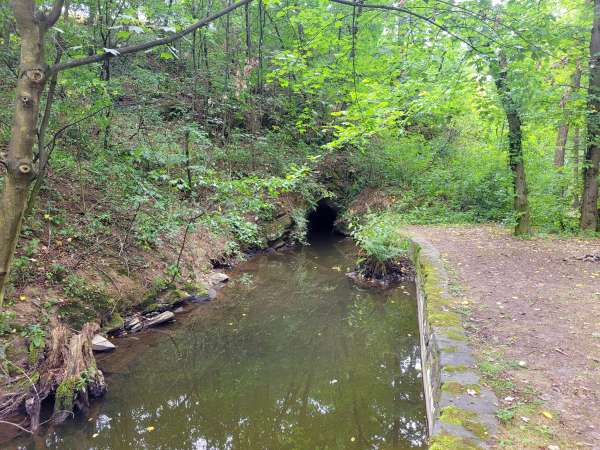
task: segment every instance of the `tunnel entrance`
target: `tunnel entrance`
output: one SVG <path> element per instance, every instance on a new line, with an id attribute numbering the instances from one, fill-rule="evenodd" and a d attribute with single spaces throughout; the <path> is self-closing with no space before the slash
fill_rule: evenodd
<path id="1" fill-rule="evenodd" d="M 338 209 L 328 201 L 325 199 L 321 199 L 317 204 L 314 210 L 309 213 L 307 217 L 308 221 L 308 235 L 309 239 L 319 235 L 330 235 L 334 233 L 334 223 L 337 217 Z"/>

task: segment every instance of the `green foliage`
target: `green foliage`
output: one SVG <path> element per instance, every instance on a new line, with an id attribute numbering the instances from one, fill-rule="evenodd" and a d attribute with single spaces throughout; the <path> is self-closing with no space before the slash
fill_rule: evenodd
<path id="1" fill-rule="evenodd" d="M 48 281 L 55 282 L 60 282 L 64 280 L 68 273 L 68 269 L 63 265 L 59 263 L 52 263 L 48 272 L 46 272 L 46 277 Z"/>
<path id="2" fill-rule="evenodd" d="M 44 350 L 45 344 L 45 339 L 46 333 L 39 325 L 35 324 L 29 324 L 20 334 L 27 339 L 29 343 L 28 345 L 29 361 L 31 365 L 35 364 L 38 360 L 40 355 L 40 351 Z"/>
<path id="3" fill-rule="evenodd" d="M 383 278 L 398 265 L 400 256 L 406 256 L 409 246 L 409 241 L 400 232 L 401 223 L 397 214 L 371 214 L 366 216 L 364 223 L 360 224 L 350 224 L 351 234 L 361 251 L 361 256 L 358 262 L 360 270 L 367 276 L 374 278 Z"/>
<path id="4" fill-rule="evenodd" d="M 500 421 L 504 422 L 505 423 L 512 421 L 514 417 L 514 409 L 512 408 L 504 408 L 496 411 L 496 415 Z"/>
<path id="5" fill-rule="evenodd" d="M 16 316 L 15 312 L 11 311 L 0 311 L 0 336 L 10 333 L 12 331 L 13 327 L 12 323 Z"/>
<path id="6" fill-rule="evenodd" d="M 64 292 L 69 297 L 68 301 L 59 306 L 58 315 L 76 329 L 80 329 L 86 322 L 100 319 L 113 310 L 115 306 L 114 300 L 106 292 L 103 288 L 91 284 L 82 278 L 73 274 L 66 277 L 64 285 Z"/>

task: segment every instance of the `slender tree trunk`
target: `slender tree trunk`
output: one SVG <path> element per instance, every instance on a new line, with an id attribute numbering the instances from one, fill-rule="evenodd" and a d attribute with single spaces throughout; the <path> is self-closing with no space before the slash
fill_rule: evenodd
<path id="1" fill-rule="evenodd" d="M 45 177 L 49 160 L 50 152 L 46 145 L 46 134 L 56 90 L 58 78 L 58 72 L 54 72 L 51 76 L 48 89 L 44 111 L 38 132 L 38 172 L 33 187 L 30 192 L 25 213 L 25 217 L 30 215 L 34 207 L 37 196 L 44 182 Z M 65 45 L 64 41 L 60 35 L 57 38 L 55 64 L 60 63 Z M 68 4 L 65 4 L 64 20 L 68 20 Z"/>
<path id="2" fill-rule="evenodd" d="M 190 131 L 186 129 L 184 136 L 184 141 L 183 145 L 184 153 L 186 160 L 186 170 L 188 185 L 188 196 L 192 197 L 191 196 L 193 187 L 193 181 L 191 169 L 190 146 Z"/>
<path id="3" fill-rule="evenodd" d="M 563 167 L 565 162 L 565 149 L 568 137 L 569 123 L 564 119 L 559 126 L 555 149 L 554 160 L 554 165 L 558 168 Z"/>
<path id="4" fill-rule="evenodd" d="M 507 119 L 509 130 L 509 147 L 508 151 L 509 161 L 509 166 L 511 171 L 514 193 L 513 207 L 517 217 L 517 222 L 515 226 L 514 233 L 518 235 L 526 234 L 530 232 L 530 216 L 528 202 L 528 191 L 525 170 L 522 143 L 522 123 L 518 109 L 507 84 L 507 64 L 504 57 L 501 55 L 498 68 L 493 68 L 494 76 L 497 89 Z"/>
<path id="5" fill-rule="evenodd" d="M 576 128 L 573 136 L 572 145 L 573 143 L 572 152 L 573 180 L 573 207 L 576 208 L 580 207 L 580 202 L 578 193 L 580 176 L 579 170 L 580 160 L 580 144 L 581 140 L 580 135 L 581 132 L 579 128 Z"/>
<path id="6" fill-rule="evenodd" d="M 576 92 L 580 87 L 581 71 L 580 64 L 578 60 L 575 71 L 572 77 L 571 84 L 567 89 L 561 99 L 560 106 L 563 111 L 563 117 L 559 126 L 556 143 L 554 159 L 554 165 L 558 168 L 563 167 L 565 163 L 565 151 L 569 133 L 570 119 L 569 102 L 574 91 Z"/>
<path id="7" fill-rule="evenodd" d="M 246 4 L 244 14 L 245 12 L 245 34 L 246 52 L 246 56 L 248 59 L 250 58 L 252 53 L 251 48 L 251 34 L 250 17 L 250 13 L 249 4 Z"/>
<path id="8" fill-rule="evenodd" d="M 259 27 L 258 50 L 258 67 L 257 86 L 257 90 L 258 94 L 262 94 L 263 90 L 263 74 L 262 76 L 263 68 L 263 51 L 264 29 L 265 18 L 263 1 L 259 0 L 258 7 Z"/>
<path id="9" fill-rule="evenodd" d="M 583 168 L 583 189 L 581 201 L 581 220 L 580 225 L 582 230 L 597 230 L 598 226 L 598 173 L 600 162 L 600 0 L 594 0 L 594 17 L 591 35 L 589 69 L 588 105 L 587 122 L 587 143 Z"/>
<path id="10" fill-rule="evenodd" d="M 40 100 L 47 78 L 48 69 L 44 55 L 44 35 L 47 30 L 57 19 L 55 11 L 58 7 L 58 16 L 62 7 L 62 1 L 56 3 L 51 16 L 45 16 L 36 10 L 36 0 L 14 0 L 13 9 L 21 39 L 21 48 L 19 77 L 16 89 L 16 97 L 11 138 L 6 155 L 1 159 L 7 170 L 0 205 L 0 286 L 0 305 L 2 305 L 11 262 L 20 233 L 21 226 L 31 184 L 35 177 L 33 162 L 33 147 L 36 134 Z"/>

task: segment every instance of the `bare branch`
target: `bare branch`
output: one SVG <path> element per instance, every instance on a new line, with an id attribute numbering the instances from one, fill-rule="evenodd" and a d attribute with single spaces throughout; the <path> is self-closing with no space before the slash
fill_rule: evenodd
<path id="1" fill-rule="evenodd" d="M 194 31 L 207 25 L 217 19 L 233 11 L 238 8 L 251 2 L 253 0 L 242 0 L 231 5 L 212 15 L 200 20 L 194 24 L 187 28 L 164 38 L 158 39 L 144 43 L 115 49 L 119 54 L 106 53 L 83 58 L 52 66 L 50 72 L 56 72 L 69 69 L 80 66 L 98 62 L 111 58 L 130 54 L 149 49 L 154 47 L 171 43 Z"/>
<path id="2" fill-rule="evenodd" d="M 45 22 L 46 28 L 50 28 L 57 22 L 60 17 L 63 8 L 64 0 L 54 0 L 53 6 L 51 11 L 45 16 Z"/>

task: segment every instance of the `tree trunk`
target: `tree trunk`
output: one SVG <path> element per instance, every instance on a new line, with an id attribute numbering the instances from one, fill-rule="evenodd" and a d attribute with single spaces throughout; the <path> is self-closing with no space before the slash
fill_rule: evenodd
<path id="1" fill-rule="evenodd" d="M 43 184 L 45 177 L 49 160 L 50 153 L 45 139 L 57 86 L 58 76 L 58 72 L 54 72 L 51 76 L 48 89 L 44 111 L 40 125 L 38 129 L 38 172 L 33 187 L 30 192 L 24 217 L 28 217 L 33 210 L 37 196 Z M 63 53 L 62 49 L 67 47 L 61 35 L 57 36 L 55 64 L 60 62 Z M 68 5 L 65 3 L 64 21 L 68 20 Z"/>
<path id="2" fill-rule="evenodd" d="M 493 68 L 494 76 L 496 85 L 507 120 L 509 128 L 509 147 L 508 151 L 509 161 L 509 166 L 511 171 L 514 193 L 513 207 L 517 217 L 514 232 L 517 235 L 526 234 L 530 232 L 530 218 L 528 202 L 528 191 L 524 163 L 522 144 L 522 125 L 520 115 L 516 104 L 507 85 L 507 64 L 504 57 L 500 56 L 499 68 Z"/>
<path id="3" fill-rule="evenodd" d="M 19 0 L 12 3 L 21 39 L 21 48 L 19 78 L 16 89 L 15 113 L 13 119 L 12 132 L 7 154 L 2 158 L 7 170 L 0 205 L 1 214 L 0 219 L 0 306 L 3 302 L 4 293 L 8 280 L 10 265 L 17 243 L 30 186 L 35 177 L 33 162 L 33 147 L 36 134 L 40 100 L 47 78 L 48 69 L 44 56 L 44 37 L 46 30 L 54 23 L 36 11 L 35 0 Z"/>
<path id="4" fill-rule="evenodd" d="M 580 225 L 582 230 L 597 230 L 598 226 L 598 172 L 600 161 L 600 38 L 600 0 L 594 0 L 594 17 L 591 35 L 589 69 L 588 105 L 587 122 L 587 143 L 583 168 L 583 189 L 581 201 L 581 220 Z"/>
<path id="5" fill-rule="evenodd" d="M 244 13 L 245 15 L 245 34 L 246 52 L 246 56 L 248 59 L 252 56 L 251 43 L 251 34 L 250 19 L 250 15 L 249 4 L 246 4 Z"/>
<path id="6" fill-rule="evenodd" d="M 572 157 L 573 173 L 573 208 L 580 208 L 580 202 L 578 193 L 580 176 L 579 170 L 580 160 L 580 144 L 581 140 L 580 135 L 581 132 L 579 128 L 576 128 L 573 137 Z"/>
<path id="7" fill-rule="evenodd" d="M 566 143 L 568 138 L 569 124 L 565 119 L 559 126 L 559 128 L 556 143 L 554 159 L 554 165 L 558 168 L 563 167 L 565 163 L 565 151 Z"/>
<path id="8" fill-rule="evenodd" d="M 565 92 L 561 99 L 560 106 L 563 111 L 563 118 L 559 126 L 556 143 L 554 159 L 554 165 L 558 168 L 563 167 L 565 163 L 565 152 L 570 123 L 570 113 L 568 104 L 574 91 L 576 92 L 580 87 L 581 71 L 580 64 L 578 60 L 572 79 L 571 85 Z"/>

